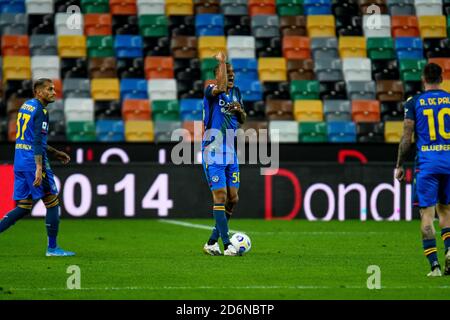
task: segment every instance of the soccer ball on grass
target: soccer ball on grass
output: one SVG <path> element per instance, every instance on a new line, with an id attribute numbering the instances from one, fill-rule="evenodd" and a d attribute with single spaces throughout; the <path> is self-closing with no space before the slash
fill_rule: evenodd
<path id="1" fill-rule="evenodd" d="M 251 247 L 251 241 L 247 234 L 241 233 L 236 233 L 234 234 L 233 234 L 230 240 L 231 244 L 235 247 L 239 255 L 242 255 L 250 251 Z"/>

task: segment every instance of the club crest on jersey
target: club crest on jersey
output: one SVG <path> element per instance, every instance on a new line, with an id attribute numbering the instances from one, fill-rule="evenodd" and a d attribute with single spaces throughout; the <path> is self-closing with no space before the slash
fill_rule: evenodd
<path id="1" fill-rule="evenodd" d="M 219 106 L 221 106 L 221 107 L 225 105 L 226 103 L 224 100 L 220 99 L 219 100 Z"/>
<path id="2" fill-rule="evenodd" d="M 217 176 L 213 176 L 212 179 L 213 182 L 216 183 L 219 181 L 219 177 L 216 175 Z"/>

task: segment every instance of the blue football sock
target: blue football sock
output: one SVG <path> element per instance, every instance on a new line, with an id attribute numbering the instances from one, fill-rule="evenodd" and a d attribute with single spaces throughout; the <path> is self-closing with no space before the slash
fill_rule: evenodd
<path id="1" fill-rule="evenodd" d="M 25 209 L 20 207 L 16 207 L 16 208 L 7 213 L 0 222 L 0 233 L 4 232 L 6 230 L 10 227 L 15 224 L 15 222 L 19 220 L 32 211 L 29 209 Z"/>
<path id="2" fill-rule="evenodd" d="M 434 239 L 430 239 L 426 240 L 423 240 L 423 244 L 424 252 L 425 255 L 429 261 L 431 268 L 432 269 L 439 265 L 437 255 L 436 240 Z"/>
<path id="3" fill-rule="evenodd" d="M 215 228 L 219 233 L 224 245 L 228 245 L 230 243 L 228 233 L 228 224 L 225 213 L 225 208 L 224 204 L 214 204 L 213 213 L 216 223 L 216 228 Z"/>
<path id="4" fill-rule="evenodd" d="M 48 238 L 48 247 L 51 248 L 56 248 L 57 246 L 57 238 L 59 226 L 59 205 L 49 208 L 47 208 L 46 221 L 46 226 Z"/>
<path id="5" fill-rule="evenodd" d="M 220 236 L 217 226 L 217 223 L 213 229 L 212 233 L 208 242 L 208 245 L 212 245 L 218 241 L 218 239 Z M 231 217 L 231 213 L 230 215 L 228 212 L 225 212 L 227 221 L 229 221 Z"/>

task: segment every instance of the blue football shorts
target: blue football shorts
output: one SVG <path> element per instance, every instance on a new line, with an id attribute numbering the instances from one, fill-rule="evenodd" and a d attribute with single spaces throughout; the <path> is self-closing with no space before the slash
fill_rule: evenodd
<path id="1" fill-rule="evenodd" d="M 434 206 L 439 203 L 445 205 L 450 204 L 450 174 L 434 174 L 416 170 L 413 187 L 413 205 L 422 208 Z"/>
<path id="2" fill-rule="evenodd" d="M 225 161 L 217 163 L 211 161 L 207 161 L 203 160 L 203 166 L 205 174 L 210 190 L 215 190 L 228 187 L 232 187 L 239 188 L 240 182 L 240 174 L 238 161 L 236 153 L 233 155 L 229 155 L 229 161 Z"/>

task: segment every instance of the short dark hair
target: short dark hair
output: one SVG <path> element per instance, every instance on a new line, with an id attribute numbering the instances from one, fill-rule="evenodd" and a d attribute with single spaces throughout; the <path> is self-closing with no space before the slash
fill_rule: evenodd
<path id="1" fill-rule="evenodd" d="M 215 74 L 216 76 L 219 69 L 219 65 L 221 64 L 216 64 L 215 68 L 214 69 L 214 76 Z M 232 65 L 228 62 L 224 63 L 227 65 L 225 66 L 229 66 Z"/>
<path id="2" fill-rule="evenodd" d="M 425 83 L 430 84 L 439 84 L 443 81 L 442 74 L 442 69 L 438 64 L 432 63 L 428 63 L 424 68 L 423 72 L 423 76 Z"/>
<path id="3" fill-rule="evenodd" d="M 36 91 L 41 88 L 47 83 L 52 82 L 52 80 L 47 78 L 40 78 L 34 82 L 33 85 L 33 93 L 36 94 Z"/>

